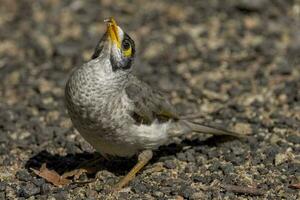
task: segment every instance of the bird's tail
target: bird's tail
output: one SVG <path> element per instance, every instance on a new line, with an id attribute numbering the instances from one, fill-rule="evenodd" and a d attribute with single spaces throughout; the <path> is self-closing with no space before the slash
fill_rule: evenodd
<path id="1" fill-rule="evenodd" d="M 179 120 L 179 121 L 174 123 L 174 125 L 171 129 L 170 131 L 173 133 L 170 133 L 174 136 L 178 136 L 191 132 L 195 132 L 207 134 L 220 135 L 227 135 L 242 138 L 248 136 L 245 134 L 239 133 L 210 126 L 201 124 L 197 122 L 195 122 L 188 120 Z"/>

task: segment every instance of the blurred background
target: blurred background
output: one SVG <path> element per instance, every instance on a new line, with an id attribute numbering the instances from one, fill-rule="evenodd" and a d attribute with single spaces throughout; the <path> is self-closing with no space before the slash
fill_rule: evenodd
<path id="1" fill-rule="evenodd" d="M 60 195 L 67 200 L 71 194 L 65 190 L 57 191 L 48 183 L 35 184 L 32 180 L 40 180 L 24 167 L 29 159 L 33 162 L 32 166 L 38 166 L 46 159 L 53 160 L 52 165 L 66 165 L 65 159 L 72 163 L 72 155 L 94 151 L 72 127 L 64 106 L 64 84 L 71 70 L 89 60 L 99 39 L 105 31 L 104 19 L 113 16 L 121 27 L 134 39 L 137 47 L 137 55 L 134 63 L 136 72 L 143 80 L 165 92 L 167 96 L 182 114 L 199 113 L 204 122 L 217 124 L 237 131 L 254 132 L 254 137 L 245 141 L 229 141 L 213 145 L 205 143 L 190 147 L 172 156 L 166 155 L 156 159 L 170 171 L 187 175 L 169 186 L 161 182 L 161 187 L 152 174 L 144 183 L 142 177 L 131 184 L 133 191 L 128 197 L 137 198 L 143 193 L 155 198 L 178 196 L 191 199 L 224 197 L 236 198 L 235 194 L 228 192 L 212 192 L 204 194 L 197 184 L 209 185 L 215 180 L 205 178 L 219 171 L 214 179 L 223 182 L 246 185 L 255 184 L 268 191 L 264 194 L 270 198 L 278 198 L 297 199 L 300 190 L 290 189 L 288 185 L 300 182 L 299 162 L 300 140 L 300 0 L 214 0 L 208 1 L 176 0 L 130 0 L 126 1 L 108 0 L 73 0 L 51 0 L 35 1 L 0 0 L 0 164 L 0 178 L 4 186 L 0 188 L 0 197 L 10 198 L 34 196 L 38 198 Z M 91 197 L 99 198 L 101 191 L 91 186 Z M 185 193 L 175 187 L 177 184 L 192 187 Z M 222 166 L 230 163 L 230 173 L 225 173 Z M 195 181 L 193 177 L 202 176 L 205 171 L 206 177 Z M 220 166 L 212 169 L 207 167 L 217 162 Z M 166 162 L 176 164 L 170 167 Z M 45 192 L 41 187 L 49 187 Z M 193 159 L 187 160 L 189 154 Z M 169 190 L 161 189 L 168 186 Z M 144 190 L 139 187 L 144 184 Z"/>

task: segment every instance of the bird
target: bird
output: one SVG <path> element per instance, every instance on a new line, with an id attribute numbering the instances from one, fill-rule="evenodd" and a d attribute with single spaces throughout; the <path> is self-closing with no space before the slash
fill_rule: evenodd
<path id="1" fill-rule="evenodd" d="M 173 138 L 181 136 L 191 132 L 218 135 L 229 135 L 242 138 L 243 134 L 201 124 L 180 115 L 172 104 L 168 100 L 163 93 L 152 87 L 137 77 L 133 72 L 133 63 L 136 52 L 134 40 L 119 26 L 113 17 L 103 20 L 106 24 L 106 31 L 98 43 L 90 60 L 84 64 L 73 69 L 67 81 L 65 88 L 65 100 L 68 113 L 74 126 L 87 142 L 91 144 L 95 150 L 105 158 L 123 157 L 129 158 L 137 155 L 137 161 L 135 166 L 113 187 L 118 190 L 126 186 L 145 165 L 150 161 L 153 156 L 153 150 L 157 149 L 161 146 L 170 143 Z"/>

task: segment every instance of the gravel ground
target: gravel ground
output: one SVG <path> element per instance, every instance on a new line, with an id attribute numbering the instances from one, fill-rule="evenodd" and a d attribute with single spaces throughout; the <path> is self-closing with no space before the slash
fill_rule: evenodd
<path id="1" fill-rule="evenodd" d="M 163 1 L 158 0 L 104 1 L 91 0 L 87 1 L 29 0 L 25 1 L 11 0 L 0 0 L 0 136 L 0 199 L 186 199 L 300 199 L 300 190 L 288 186 L 300 183 L 300 33 L 300 1 L 265 0 L 241 1 L 230 0 L 196 1 L 173 0 Z M 97 42 L 105 30 L 103 19 L 113 15 L 135 40 L 137 46 L 136 73 L 142 76 L 145 81 L 165 92 L 181 113 L 199 113 L 203 122 L 217 124 L 237 131 L 252 132 L 254 136 L 241 140 L 231 138 L 189 134 L 181 142 L 162 147 L 156 152 L 153 161 L 122 192 L 111 194 L 107 189 L 126 173 L 134 163 L 134 160 L 103 161 L 99 162 L 99 173 L 90 175 L 82 174 L 80 180 L 96 178 L 94 182 L 82 185 L 74 184 L 60 188 L 56 187 L 35 175 L 30 168 L 38 169 L 43 163 L 60 173 L 73 169 L 80 163 L 93 157 L 93 150 L 74 129 L 65 111 L 63 96 L 66 77 L 73 67 L 80 65 L 89 59 Z M 232 190 L 231 185 L 256 188 L 258 194 L 242 193 Z"/>

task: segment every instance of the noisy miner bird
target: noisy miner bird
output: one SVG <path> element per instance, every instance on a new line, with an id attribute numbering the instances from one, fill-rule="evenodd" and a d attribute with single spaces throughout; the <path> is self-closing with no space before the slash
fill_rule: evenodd
<path id="1" fill-rule="evenodd" d="M 113 17 L 104 21 L 107 25 L 107 31 L 97 45 L 90 61 L 74 69 L 67 82 L 65 90 L 65 96 L 67 109 L 74 126 L 84 138 L 88 142 L 102 155 L 106 158 L 110 156 L 127 157 L 138 155 L 138 160 L 136 165 L 132 169 L 115 187 L 115 189 L 120 189 L 133 179 L 137 172 L 146 165 L 153 155 L 152 150 L 156 149 L 160 146 L 170 142 L 172 138 L 183 135 L 190 132 L 195 132 L 220 135 L 243 136 L 240 134 L 207 126 L 196 123 L 180 116 L 164 95 L 137 78 L 132 72 L 132 66 L 135 54 L 135 43 L 117 24 Z"/>

